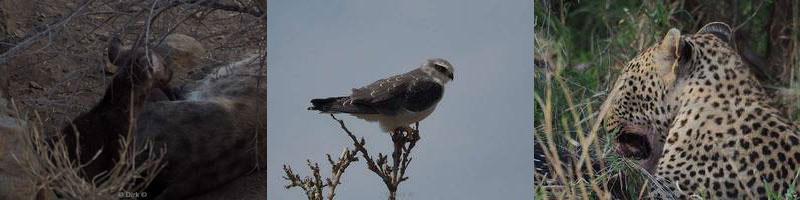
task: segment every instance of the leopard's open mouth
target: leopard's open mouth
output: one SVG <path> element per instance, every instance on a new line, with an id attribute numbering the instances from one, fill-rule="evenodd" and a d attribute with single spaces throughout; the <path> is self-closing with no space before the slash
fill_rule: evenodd
<path id="1" fill-rule="evenodd" d="M 651 148 L 649 142 L 645 136 L 639 134 L 623 131 L 619 133 L 616 139 L 617 143 L 617 148 L 618 154 L 622 156 L 627 158 L 631 158 L 637 160 L 641 160 L 645 159 L 649 157 L 651 153 Z"/>

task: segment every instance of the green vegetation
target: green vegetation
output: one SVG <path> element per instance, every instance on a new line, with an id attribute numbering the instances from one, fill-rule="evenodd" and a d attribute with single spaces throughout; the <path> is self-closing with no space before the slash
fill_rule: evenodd
<path id="1" fill-rule="evenodd" d="M 591 199 L 609 199 L 616 185 L 625 185 L 624 191 L 614 191 L 628 199 L 641 199 L 646 182 L 653 182 L 633 161 L 614 155 L 613 136 L 600 125 L 598 114 L 602 112 L 601 105 L 609 94 L 609 88 L 624 65 L 639 52 L 662 38 L 670 28 L 677 28 L 683 33 L 693 33 L 710 20 L 718 16 L 726 16 L 733 19 L 725 21 L 737 30 L 735 45 L 740 49 L 747 49 L 760 57 L 765 58 L 769 52 L 769 35 L 768 30 L 773 2 L 728 1 L 726 11 L 712 12 L 714 2 L 681 0 L 677 1 L 537 1 L 535 3 L 535 106 L 535 139 L 546 149 L 552 175 L 561 184 L 557 187 L 536 182 L 535 191 L 536 199 L 586 198 Z M 776 99 L 793 121 L 800 122 L 800 108 L 796 94 L 800 89 L 800 82 L 796 70 L 792 70 L 789 81 L 781 81 L 772 74 L 762 78 L 762 84 L 782 98 Z M 800 67 L 800 53 L 793 52 L 788 64 Z M 775 194 L 773 199 L 794 199 L 793 194 Z M 552 155 L 553 150 L 569 155 L 569 160 L 560 160 L 557 155 Z M 792 47 L 800 46 L 797 35 L 799 31 L 793 31 Z M 556 169 L 556 163 L 577 163 L 568 168 Z M 796 25 L 800 18 L 796 7 L 792 19 Z M 621 172 L 630 178 L 621 181 L 618 176 Z"/>

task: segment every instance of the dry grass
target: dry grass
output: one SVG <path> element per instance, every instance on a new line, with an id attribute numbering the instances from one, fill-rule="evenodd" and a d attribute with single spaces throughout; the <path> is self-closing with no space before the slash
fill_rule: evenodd
<path id="1" fill-rule="evenodd" d="M 579 197 L 586 200 L 592 197 L 603 199 L 611 199 L 611 194 L 608 184 L 610 177 L 617 177 L 621 168 L 632 168 L 638 171 L 644 171 L 631 161 L 627 161 L 620 158 L 622 162 L 617 162 L 618 166 L 610 166 L 606 167 L 604 162 L 593 163 L 597 160 L 604 160 L 609 154 L 611 150 L 610 140 L 602 138 L 606 137 L 605 132 L 601 126 L 601 120 L 596 116 L 605 116 L 610 109 L 609 101 L 604 102 L 597 112 L 592 112 L 592 102 L 584 102 L 581 110 L 571 97 L 571 90 L 566 87 L 562 78 L 551 73 L 545 73 L 545 81 L 550 83 L 553 78 L 561 85 L 560 90 L 566 95 L 569 106 L 568 112 L 574 123 L 568 124 L 567 120 L 563 120 L 559 123 L 554 122 L 552 89 L 554 84 L 546 84 L 544 99 L 537 96 L 536 103 L 544 114 L 542 127 L 534 136 L 535 142 L 546 145 L 545 155 L 549 163 L 550 170 L 563 186 L 554 189 L 546 188 L 540 195 L 546 195 L 545 191 L 559 199 L 564 198 Z M 576 130 L 577 140 L 572 139 L 569 134 L 557 135 L 556 129 L 559 125 L 566 130 Z M 579 147 L 578 153 L 571 153 L 570 160 L 561 160 L 561 151 L 557 149 L 574 149 Z M 568 141 L 566 147 L 560 147 L 556 140 L 559 136 Z M 590 126 L 588 133 L 583 132 L 585 124 Z M 580 118 L 585 115 L 582 111 L 593 117 L 587 118 Z M 614 89 L 607 98 L 615 96 Z M 594 151 L 594 156 L 590 156 L 590 150 Z M 565 161 L 573 165 L 564 165 Z M 594 166 L 601 166 L 596 170 Z"/>
<path id="2" fill-rule="evenodd" d="M 126 138 L 120 138 L 121 147 L 119 161 L 109 172 L 99 175 L 91 180 L 86 179 L 79 174 L 84 165 L 80 165 L 69 159 L 68 150 L 61 137 L 54 140 L 48 140 L 41 130 L 41 121 L 33 123 L 24 123 L 20 121 L 19 127 L 25 127 L 25 132 L 18 133 L 22 143 L 18 145 L 17 154 L 12 155 L 26 175 L 37 189 L 40 196 L 52 192 L 63 198 L 70 199 L 119 199 L 120 193 L 141 191 L 152 181 L 155 176 L 163 167 L 161 161 L 165 152 L 154 152 L 149 143 L 141 149 L 134 148 L 131 144 L 131 134 Z M 15 105 L 16 112 L 20 114 L 20 109 Z M 56 141 L 49 144 L 48 141 Z M 145 159 L 140 159 L 145 155 Z"/>

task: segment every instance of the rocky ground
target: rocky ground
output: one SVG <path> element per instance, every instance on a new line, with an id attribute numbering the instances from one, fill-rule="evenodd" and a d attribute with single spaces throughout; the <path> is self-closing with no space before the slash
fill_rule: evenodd
<path id="1" fill-rule="evenodd" d="M 121 33 L 124 44 L 132 44 L 137 35 L 148 30 L 153 42 L 175 32 L 185 36 L 173 37 L 166 41 L 176 48 L 183 49 L 177 56 L 177 66 L 173 84 L 180 84 L 199 77 L 206 69 L 241 57 L 242 52 L 262 52 L 266 47 L 266 26 L 263 20 L 248 14 L 219 10 L 201 6 L 181 5 L 170 9 L 163 13 L 147 28 L 148 5 L 137 1 L 95 1 L 82 9 L 86 11 L 81 15 L 72 17 L 61 29 L 56 23 L 64 19 L 80 6 L 83 1 L 73 0 L 30 1 L 25 0 L 6 0 L 1 3 L 4 18 L 7 22 L 5 28 L 18 42 L 42 30 L 55 27 L 56 31 L 36 42 L 21 54 L 10 59 L 7 65 L 10 77 L 9 94 L 31 120 L 40 121 L 46 132 L 52 132 L 63 126 L 68 120 L 87 110 L 100 99 L 115 69 L 109 64 L 105 51 L 108 38 L 115 33 Z M 35 114 L 39 115 L 41 119 L 36 119 Z"/>
<path id="2" fill-rule="evenodd" d="M 74 193 L 80 196 L 103 199 L 116 199 L 115 194 L 105 194 L 125 186 L 128 182 L 105 185 L 101 188 L 83 187 L 92 184 L 84 184 L 81 178 L 69 178 L 78 171 L 68 167 L 48 164 L 68 162 L 43 162 L 40 158 L 58 158 L 32 150 L 45 146 L 38 133 L 29 127 L 43 128 L 45 134 L 52 134 L 65 125 L 71 119 L 91 108 L 102 96 L 116 69 L 107 59 L 106 47 L 110 38 L 117 35 L 128 45 L 145 33 L 149 46 L 165 59 L 168 67 L 174 71 L 172 85 L 180 85 L 200 78 L 210 69 L 229 62 L 238 60 L 247 53 L 266 54 L 266 19 L 253 14 L 266 13 L 266 1 L 240 0 L 200 1 L 166 1 L 144 0 L 127 1 L 111 0 L 49 0 L 45 1 L 5 0 L 0 2 L 0 51 L 4 53 L 0 60 L 0 199 L 30 199 L 31 195 L 38 195 L 35 199 L 54 199 L 53 192 L 69 196 Z M 238 179 L 196 199 L 262 199 L 267 188 L 262 184 L 265 176 L 261 171 Z M 11 97 L 23 115 L 5 109 L 9 102 L 5 98 Z M 202 5 L 168 4 L 173 2 L 207 2 Z M 123 178 L 132 174 L 123 172 L 118 180 L 130 180 Z M 26 141 L 41 141 L 30 146 Z M 47 186 L 41 186 L 41 182 L 48 182 Z M 155 5 L 150 2 L 162 2 Z"/>

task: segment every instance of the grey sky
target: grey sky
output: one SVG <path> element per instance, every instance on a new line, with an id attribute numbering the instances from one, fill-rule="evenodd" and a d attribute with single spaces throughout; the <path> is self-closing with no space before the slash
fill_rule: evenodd
<path id="1" fill-rule="evenodd" d="M 353 144 L 329 116 L 306 110 L 312 98 L 348 95 L 351 88 L 363 86 L 383 77 L 411 71 L 431 57 L 447 58 L 455 67 L 455 80 L 447 85 L 444 96 L 435 112 L 420 124 L 422 138 L 412 154 L 414 159 L 406 173 L 411 178 L 400 185 L 398 197 L 402 199 L 532 199 L 533 67 L 533 4 L 528 0 L 489 1 L 471 0 L 422 1 L 323 0 L 319 1 L 271 1 L 269 7 L 269 33 L 268 160 L 268 200 L 305 199 L 301 189 L 284 190 L 282 164 L 290 164 L 299 174 L 309 175 L 306 159 L 319 162 L 325 177 L 331 173 L 325 157 L 326 152 L 337 157 L 342 149 Z M 337 192 L 338 199 L 385 199 L 388 193 L 380 179 L 366 168 L 362 160 L 349 167 Z M 377 123 L 366 122 L 348 115 L 338 115 L 356 135 L 365 137 L 371 154 L 390 153 L 390 138 L 380 131 Z"/>

